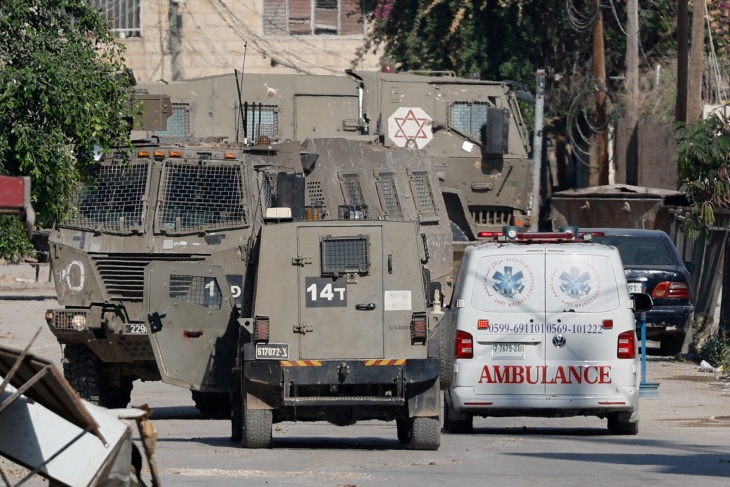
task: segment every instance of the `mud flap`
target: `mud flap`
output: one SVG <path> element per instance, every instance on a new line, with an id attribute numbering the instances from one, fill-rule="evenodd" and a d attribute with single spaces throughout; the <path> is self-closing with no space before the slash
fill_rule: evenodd
<path id="1" fill-rule="evenodd" d="M 150 340 L 163 382 L 190 389 L 207 392 L 226 392 L 230 389 L 232 371 L 235 364 L 237 341 L 237 313 L 224 270 L 221 266 L 215 265 L 172 262 L 153 262 L 145 268 L 144 306 Z"/>

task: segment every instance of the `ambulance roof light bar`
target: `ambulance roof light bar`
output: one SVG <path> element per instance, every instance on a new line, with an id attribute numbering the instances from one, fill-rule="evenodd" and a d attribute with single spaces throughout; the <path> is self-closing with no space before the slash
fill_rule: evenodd
<path id="1" fill-rule="evenodd" d="M 511 226 L 504 226 L 502 232 L 480 232 L 478 236 L 484 238 L 493 238 L 500 242 L 521 242 L 525 243 L 530 242 L 552 242 L 575 241 L 583 240 L 584 241 L 591 241 L 592 234 L 581 234 L 576 226 L 559 227 L 558 232 L 524 232 L 521 227 Z"/>

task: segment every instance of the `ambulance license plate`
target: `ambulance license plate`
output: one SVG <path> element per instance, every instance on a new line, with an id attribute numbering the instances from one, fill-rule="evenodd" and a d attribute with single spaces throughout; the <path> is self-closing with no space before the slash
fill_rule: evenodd
<path id="1" fill-rule="evenodd" d="M 643 284 L 640 282 L 629 282 L 628 285 L 628 292 L 631 293 L 642 293 L 643 291 Z"/>
<path id="2" fill-rule="evenodd" d="M 493 358 L 524 358 L 524 344 L 520 343 L 493 343 Z"/>

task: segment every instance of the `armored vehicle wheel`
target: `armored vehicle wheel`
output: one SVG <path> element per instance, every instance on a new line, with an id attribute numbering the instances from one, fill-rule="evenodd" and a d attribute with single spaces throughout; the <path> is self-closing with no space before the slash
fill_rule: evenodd
<path id="1" fill-rule="evenodd" d="M 451 385 L 453 377 L 453 366 L 455 355 L 455 335 L 451 320 L 447 318 L 438 325 L 436 332 L 439 345 L 440 361 L 439 379 L 441 389 L 448 389 Z"/>
<path id="2" fill-rule="evenodd" d="M 229 416 L 230 412 L 230 393 L 209 393 L 197 391 L 191 391 L 195 405 L 201 414 L 213 416 Z"/>
<path id="3" fill-rule="evenodd" d="M 248 410 L 244 408 L 243 415 L 243 429 L 242 442 L 244 447 L 249 448 L 270 448 L 272 445 L 272 410 Z"/>
<path id="4" fill-rule="evenodd" d="M 133 385 L 133 377 L 124 377 L 119 386 L 110 385 L 105 370 L 105 365 L 87 345 L 79 343 L 64 345 L 64 359 L 63 368 L 65 377 L 81 398 L 103 407 L 110 408 L 125 408 L 130 402 Z"/>
<path id="5" fill-rule="evenodd" d="M 440 443 L 440 426 L 438 417 L 413 417 L 411 421 L 410 445 L 413 450 L 438 450 Z"/>
<path id="6" fill-rule="evenodd" d="M 398 441 L 402 443 L 407 443 L 410 441 L 411 433 L 411 422 L 408 418 L 406 419 L 400 419 L 396 420 L 397 434 Z"/>

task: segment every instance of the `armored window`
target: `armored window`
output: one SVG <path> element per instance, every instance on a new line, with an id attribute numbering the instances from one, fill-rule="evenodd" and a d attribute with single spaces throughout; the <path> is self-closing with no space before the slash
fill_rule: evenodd
<path id="1" fill-rule="evenodd" d="M 137 37 L 141 37 L 141 0 L 91 0 L 91 5 L 100 10 L 101 14 L 109 23 L 111 30 L 117 34 L 120 38 Z"/>
<path id="2" fill-rule="evenodd" d="M 220 309 L 222 301 L 222 293 L 215 278 L 202 276 L 178 275 L 170 275 L 169 284 L 169 297 L 175 300 L 213 309 Z"/>
<path id="3" fill-rule="evenodd" d="M 242 141 L 246 140 L 255 144 L 267 144 L 278 140 L 278 129 L 279 111 L 277 105 L 267 105 L 251 103 L 251 104 L 245 102 L 237 119 L 238 140 Z M 245 131 L 243 130 L 244 124 L 245 120 Z"/>
<path id="4" fill-rule="evenodd" d="M 127 163 L 121 162 L 99 166 L 96 181 L 81 189 L 75 202 L 75 208 L 72 212 L 70 217 L 64 221 L 62 225 L 74 228 L 94 230 L 99 230 L 110 233 L 130 233 L 134 231 L 143 231 L 143 215 L 145 196 L 147 188 L 148 163 Z"/>
<path id="5" fill-rule="evenodd" d="M 427 171 L 409 171 L 410 184 L 416 205 L 416 209 L 421 223 L 438 221 L 438 210 Z"/>
<path id="6" fill-rule="evenodd" d="M 367 273 L 370 265 L 368 253 L 369 247 L 368 236 L 362 236 L 344 237 L 325 237 L 321 239 L 321 274 L 324 276 L 341 276 L 352 272 L 363 274 Z"/>
<path id="7" fill-rule="evenodd" d="M 356 172 L 347 172 L 343 171 L 338 173 L 344 198 L 347 206 L 358 211 L 363 220 L 368 218 L 368 212 L 367 207 L 360 183 L 359 174 Z"/>
<path id="8" fill-rule="evenodd" d="M 178 137 L 182 138 L 186 137 L 191 133 L 190 122 L 190 106 L 186 103 L 172 103 L 173 113 L 167 120 L 167 130 L 154 132 L 156 136 L 163 137 Z"/>
<path id="9" fill-rule="evenodd" d="M 248 225 L 245 185 L 241 166 L 237 163 L 203 162 L 179 162 L 167 161 L 163 167 L 160 185 L 161 198 L 156 215 L 156 227 L 158 231 L 171 234 L 178 234 L 220 230 L 244 227 Z"/>
<path id="10" fill-rule="evenodd" d="M 487 109 L 492 105 L 486 102 L 455 102 L 450 106 L 449 113 L 449 127 L 477 141 L 483 140 L 484 136 L 482 133 L 487 122 Z"/>
<path id="11" fill-rule="evenodd" d="M 263 16 L 264 32 L 265 36 L 310 35 L 363 35 L 365 31 L 362 10 L 357 0 L 264 0 L 264 12 Z"/>
<path id="12" fill-rule="evenodd" d="M 382 172 L 376 175 L 376 182 L 378 193 L 385 216 L 395 218 L 402 218 L 403 212 L 399 196 L 395 179 L 395 174 L 392 172 Z"/>

